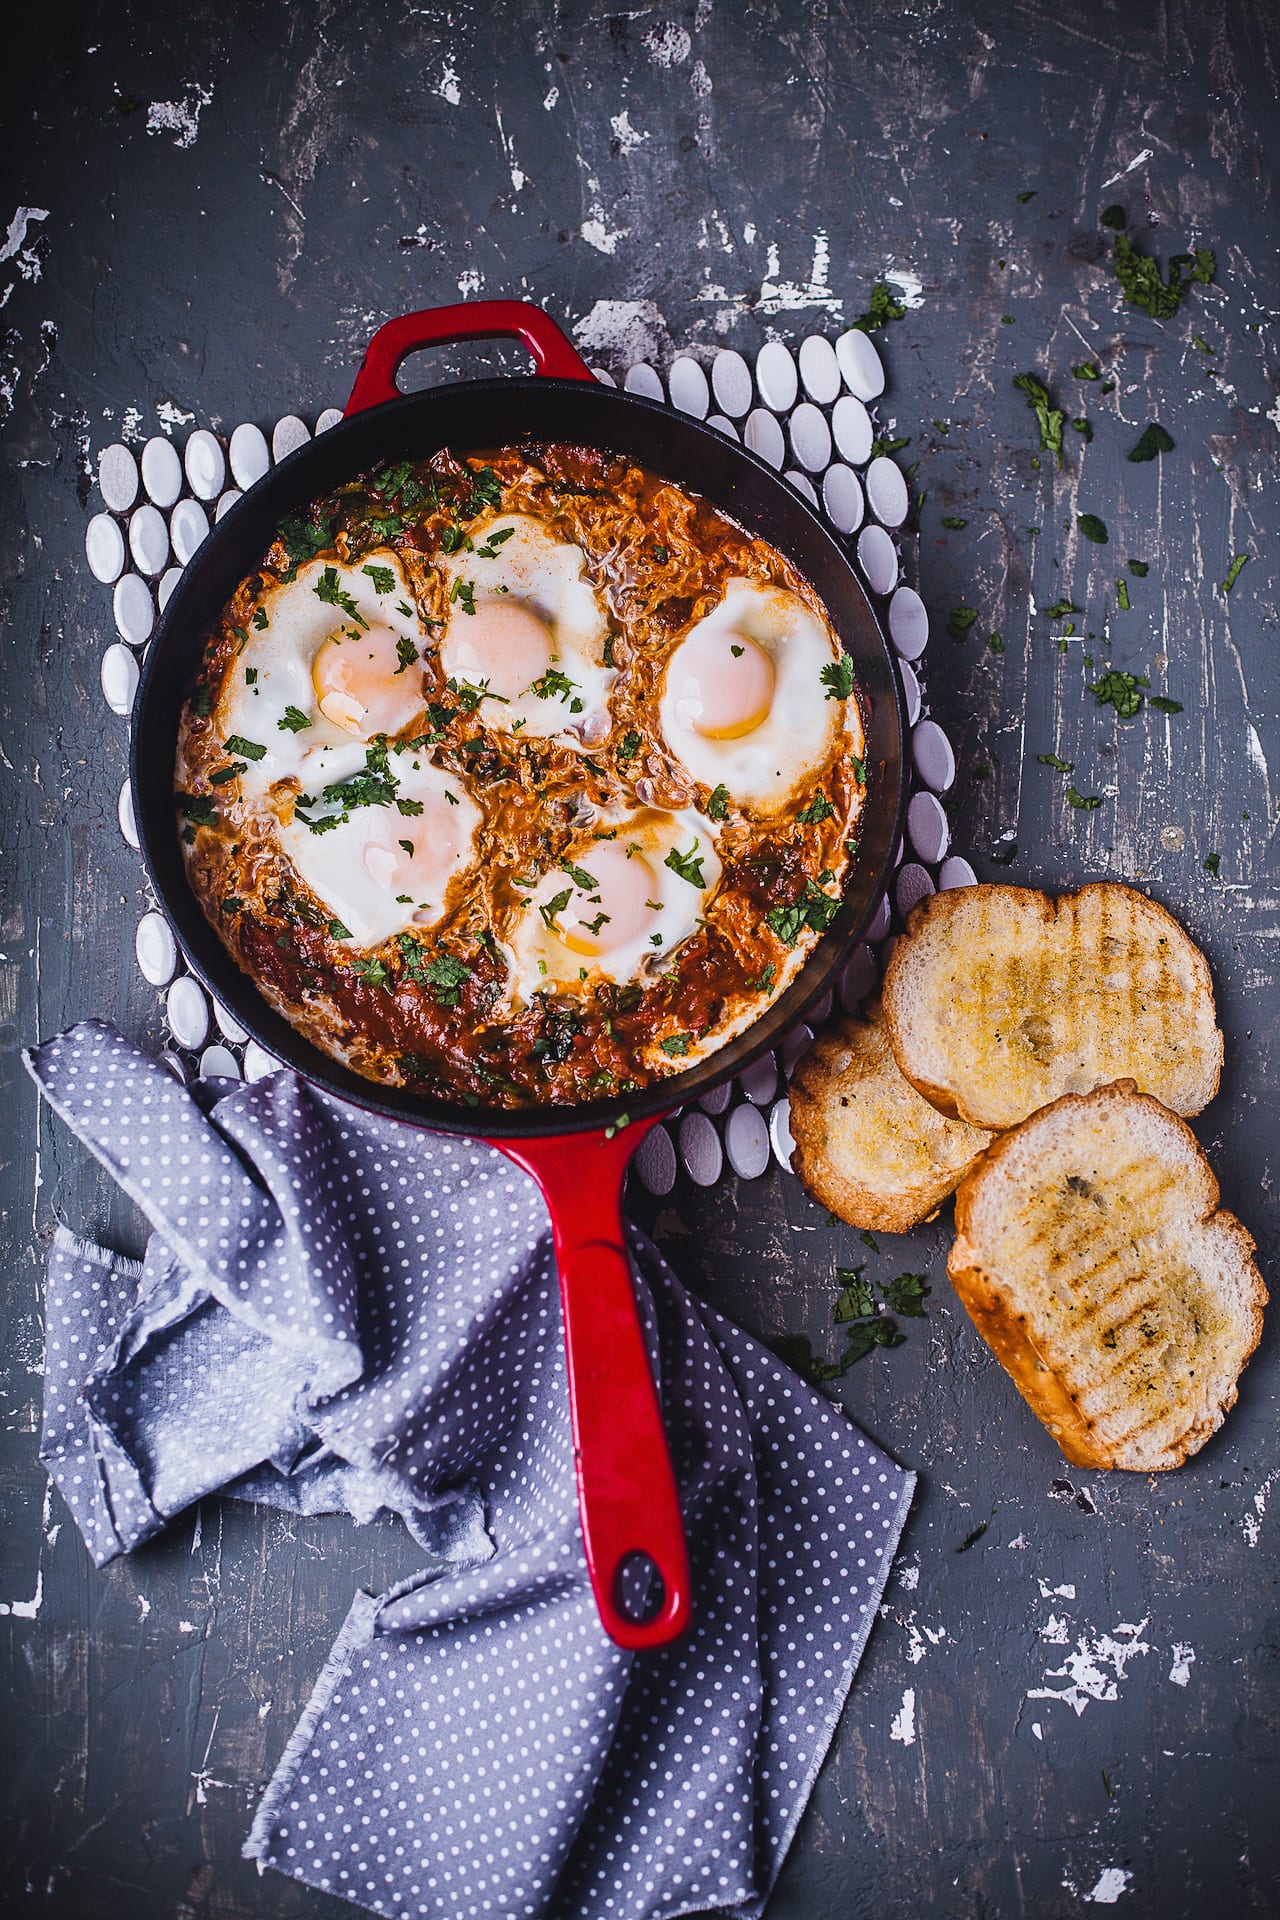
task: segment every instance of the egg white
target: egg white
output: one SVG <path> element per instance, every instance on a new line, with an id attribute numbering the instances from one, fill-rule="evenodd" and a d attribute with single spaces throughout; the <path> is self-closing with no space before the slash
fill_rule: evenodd
<path id="1" fill-rule="evenodd" d="M 666 745 L 693 779 L 712 788 L 724 785 L 735 802 L 764 812 L 775 811 L 810 783 L 829 758 L 852 703 L 832 697 L 821 679 L 823 668 L 839 660 L 840 650 L 826 626 L 798 597 L 782 589 L 733 578 L 716 608 L 682 634 L 667 662 L 659 704 L 659 723 Z M 758 727 L 733 739 L 709 739 L 692 725 L 696 704 L 678 697 L 680 646 L 695 635 L 736 631 L 754 642 L 769 657 L 775 673 L 770 709 Z"/>
<path id="2" fill-rule="evenodd" d="M 721 865 L 715 849 L 715 825 L 692 808 L 675 812 L 647 809 L 602 819 L 570 849 L 562 864 L 539 877 L 504 947 L 509 969 L 508 994 L 527 1002 L 534 993 L 606 978 L 616 983 L 643 982 L 660 971 L 695 930 L 720 880 Z M 566 927 L 595 917 L 597 895 L 567 872 L 570 865 L 590 876 L 593 857 L 605 843 L 635 857 L 645 902 L 654 904 L 651 916 L 637 935 L 592 957 L 573 950 L 554 928 L 562 919 Z M 672 852 L 699 863 L 702 885 L 696 884 L 665 863 Z M 562 914 L 544 914 L 567 889 L 571 896 Z"/>
<path id="3" fill-rule="evenodd" d="M 447 678 L 471 679 L 458 653 L 470 615 L 460 589 L 469 586 L 476 608 L 498 597 L 523 606 L 543 622 L 551 634 L 551 667 L 572 683 L 570 691 L 536 693 L 530 687 L 510 702 L 486 697 L 477 710 L 485 727 L 540 738 L 558 737 L 573 745 L 600 740 L 608 731 L 608 695 L 616 674 L 603 663 L 609 620 L 586 573 L 586 556 L 578 545 L 558 539 L 534 516 L 506 513 L 472 525 L 467 532 L 472 548 L 442 558 L 450 588 L 449 619 L 441 640 L 441 661 Z"/>
<path id="4" fill-rule="evenodd" d="M 294 580 L 268 588 L 260 601 L 268 623 L 261 629 L 249 623 L 245 645 L 230 666 L 214 718 L 222 738 L 239 735 L 267 749 L 261 758 L 246 761 L 239 791 L 252 804 L 283 779 L 296 778 L 307 791 L 316 791 L 327 782 L 344 779 L 364 766 L 366 743 L 320 713 L 311 671 L 317 654 L 333 633 L 356 625 L 345 609 L 320 598 L 316 591 L 328 564 L 337 576 L 337 591 L 350 596 L 363 620 L 383 625 L 410 642 L 420 655 L 432 642 L 415 611 L 406 616 L 399 607 L 414 607 L 413 592 L 397 552 L 386 547 L 349 564 L 313 561 L 299 568 Z M 372 577 L 362 570 L 371 565 L 393 572 L 395 584 L 390 592 L 378 595 Z M 306 719 L 307 726 L 292 726 L 286 712 L 291 708 Z M 421 684 L 420 670 L 412 666 L 405 670 Z"/>

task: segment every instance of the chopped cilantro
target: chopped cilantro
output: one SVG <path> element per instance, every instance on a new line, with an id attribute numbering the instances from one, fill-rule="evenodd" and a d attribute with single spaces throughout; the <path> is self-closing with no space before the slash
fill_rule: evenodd
<path id="1" fill-rule="evenodd" d="M 667 855 L 663 864 L 688 883 L 700 889 L 706 885 L 702 870 L 702 856 L 697 853 L 699 843 L 696 837 L 688 854 L 682 855 L 674 846 Z"/>
<path id="2" fill-rule="evenodd" d="M 210 715 L 212 708 L 213 700 L 212 689 L 206 685 L 198 687 L 192 696 L 190 703 L 193 711 L 200 717 L 204 718 Z"/>
<path id="3" fill-rule="evenodd" d="M 729 793 L 727 787 L 722 784 L 716 787 L 711 794 L 706 808 L 707 816 L 714 820 L 724 820 L 728 818 Z"/>
<path id="4" fill-rule="evenodd" d="M 259 761 L 266 755 L 266 748 L 237 734 L 234 734 L 223 741 L 224 750 L 230 754 L 240 755 L 249 760 Z"/>
<path id="5" fill-rule="evenodd" d="M 312 590 L 321 601 L 338 607 L 357 622 L 362 627 L 367 627 L 367 623 L 360 614 L 354 598 L 340 587 L 337 569 L 331 565 L 325 567 Z"/>
<path id="6" fill-rule="evenodd" d="M 1123 208 L 1117 204 L 1112 204 L 1103 210 L 1100 216 L 1100 224 L 1108 229 L 1117 230 L 1124 230 L 1126 223 L 1126 216 Z"/>
<path id="7" fill-rule="evenodd" d="M 1017 200 L 1019 204 L 1026 204 L 1032 198 L 1036 196 L 1036 190 L 1023 190 L 1017 196 Z"/>
<path id="8" fill-rule="evenodd" d="M 188 821 L 200 825 L 212 825 L 217 823 L 219 815 L 211 797 L 206 795 L 191 795 L 180 792 L 175 795 L 180 810 Z"/>
<path id="9" fill-rule="evenodd" d="M 474 615 L 476 611 L 474 596 L 474 582 L 470 581 L 464 582 L 460 577 L 455 577 L 450 595 L 450 603 L 456 602 L 460 604 L 465 614 Z"/>
<path id="10" fill-rule="evenodd" d="M 1126 456 L 1129 462 L 1140 463 L 1154 461 L 1158 455 L 1172 450 L 1175 444 L 1168 432 L 1158 423 L 1153 422 L 1148 424 L 1137 442 Z"/>
<path id="11" fill-rule="evenodd" d="M 895 299 L 892 290 L 884 281 L 878 281 L 872 286 L 868 309 L 851 325 L 867 333 L 904 317 L 907 310 L 905 304 Z"/>
<path id="12" fill-rule="evenodd" d="M 629 759 L 635 755 L 641 745 L 641 735 L 636 730 L 629 730 L 623 737 L 618 746 L 618 759 Z"/>
<path id="13" fill-rule="evenodd" d="M 368 958 L 358 958 L 352 962 L 352 971 L 369 985 L 376 988 L 387 988 L 390 978 L 387 968 L 381 960 Z"/>
<path id="14" fill-rule="evenodd" d="M 234 761 L 229 764 L 218 769 L 209 776 L 212 785 L 219 786 L 232 779 L 237 777 L 247 770 L 245 761 Z"/>
<path id="15" fill-rule="evenodd" d="M 1150 696 L 1150 705 L 1156 710 L 1162 713 L 1170 714 L 1181 713 L 1184 709 L 1182 703 L 1163 696 Z"/>
<path id="16" fill-rule="evenodd" d="M 988 652 L 999 656 L 1005 652 L 1005 644 L 1002 637 L 998 631 L 993 631 L 988 637 L 986 644 Z"/>
<path id="17" fill-rule="evenodd" d="M 1045 617 L 1052 619 L 1059 619 L 1069 615 L 1080 613 L 1082 609 L 1070 600 L 1064 598 L 1047 607 L 1040 610 Z"/>
<path id="18" fill-rule="evenodd" d="M 344 940 L 352 938 L 349 930 L 340 919 L 333 918 L 328 921 L 328 932 L 335 939 Z"/>
<path id="19" fill-rule="evenodd" d="M 413 817 L 422 815 L 424 811 L 424 802 L 398 796 L 395 802 L 397 809 L 402 816 Z"/>
<path id="20" fill-rule="evenodd" d="M 395 575 L 392 568 L 370 563 L 362 567 L 361 572 L 372 580 L 375 592 L 379 595 L 386 595 L 395 589 Z"/>
<path id="21" fill-rule="evenodd" d="M 849 699 L 853 694 L 854 678 L 852 663 L 847 655 L 841 654 L 838 661 L 830 662 L 823 666 L 820 675 L 821 682 L 828 689 L 826 699 Z"/>
<path id="22" fill-rule="evenodd" d="M 265 631 L 269 625 L 269 619 L 265 607 L 259 606 L 252 617 L 251 625 L 258 631 Z"/>
<path id="23" fill-rule="evenodd" d="M 395 672 L 396 677 L 410 666 L 417 663 L 419 656 L 418 650 L 414 642 L 408 636 L 401 636 L 397 638 L 396 648 L 399 664 Z"/>
<path id="24" fill-rule="evenodd" d="M 1065 416 L 1062 410 L 1053 408 L 1049 389 L 1033 372 L 1014 376 L 1013 385 L 1026 396 L 1028 406 L 1035 412 L 1039 429 L 1041 449 L 1055 453 L 1059 467 L 1063 467 L 1062 430 Z"/>
<path id="25" fill-rule="evenodd" d="M 1068 774 L 1074 771 L 1074 763 L 1063 759 L 1053 754 L 1038 754 L 1037 759 L 1038 763 L 1048 766 L 1061 773 Z"/>
<path id="26" fill-rule="evenodd" d="M 443 1007 L 456 1007 L 460 1002 L 462 989 L 473 976 L 473 970 L 452 955 L 441 952 L 432 957 L 422 970 L 422 976 L 433 989 L 436 1004 Z"/>
<path id="27" fill-rule="evenodd" d="M 819 794 L 801 811 L 795 816 L 799 824 L 815 824 L 834 816 L 835 808 L 826 796 Z"/>
<path id="28" fill-rule="evenodd" d="M 1071 423 L 1073 430 L 1080 434 L 1087 444 L 1093 440 L 1093 428 L 1087 417 L 1081 416 L 1072 419 Z"/>
<path id="29" fill-rule="evenodd" d="M 553 667 L 548 669 L 531 684 L 531 691 L 540 699 L 556 697 L 567 702 L 575 690 L 575 684 L 559 669 Z"/>
<path id="30" fill-rule="evenodd" d="M 1246 554 L 1236 554 L 1233 559 L 1221 586 L 1221 590 L 1224 596 L 1231 592 L 1250 556 Z"/>
<path id="31" fill-rule="evenodd" d="M 967 639 L 972 628 L 978 617 L 978 610 L 965 605 L 961 605 L 952 609 L 949 617 L 947 631 L 953 639 L 960 641 Z"/>
<path id="32" fill-rule="evenodd" d="M 220 909 L 223 913 L 234 914 L 243 912 L 245 903 L 240 897 L 233 895 L 228 895 L 220 902 Z"/>
<path id="33" fill-rule="evenodd" d="M 1078 810 L 1091 811 L 1097 809 L 1102 804 L 1100 796 L 1085 796 L 1079 793 L 1073 785 L 1069 785 L 1066 790 L 1066 797 L 1071 806 Z"/>
<path id="34" fill-rule="evenodd" d="M 910 437 L 878 437 L 873 441 L 871 449 L 871 458 L 887 456 L 910 445 Z"/>
<path id="35" fill-rule="evenodd" d="M 281 522 L 277 530 L 277 537 L 284 545 L 290 569 L 284 578 L 292 580 L 300 566 L 314 558 L 333 542 L 333 523 L 327 520 L 316 525 L 299 518 L 290 518 Z"/>
<path id="36" fill-rule="evenodd" d="M 1088 684 L 1088 690 L 1093 693 L 1099 706 L 1110 705 L 1121 719 L 1131 718 L 1139 711 L 1144 697 L 1140 689 L 1150 686 L 1147 676 L 1137 676 L 1112 668 L 1103 674 L 1097 682 Z"/>
<path id="37" fill-rule="evenodd" d="M 1128 564 L 1129 570 L 1135 577 L 1144 578 L 1149 574 L 1149 564 L 1140 560 L 1131 559 Z"/>
<path id="38" fill-rule="evenodd" d="M 258 669 L 255 667 L 246 667 L 244 670 L 244 679 L 247 686 L 254 686 L 258 678 Z"/>
<path id="39" fill-rule="evenodd" d="M 1217 271 L 1213 251 L 1198 247 L 1190 254 L 1177 254 L 1170 259 L 1167 279 L 1162 275 L 1157 259 L 1139 252 L 1125 231 L 1119 230 L 1114 244 L 1113 268 L 1128 301 L 1158 320 L 1171 319 L 1176 315 L 1192 284 L 1209 284 Z"/>
<path id="40" fill-rule="evenodd" d="M 945 527 L 952 530 L 961 530 L 968 526 L 968 519 L 950 515 L 944 515 L 941 524 Z"/>
<path id="41" fill-rule="evenodd" d="M 691 1035 L 685 1034 L 673 1034 L 662 1039 L 659 1043 L 661 1050 L 669 1056 L 676 1057 L 687 1055 L 690 1049 Z"/>
<path id="42" fill-rule="evenodd" d="M 748 980 L 746 984 L 753 992 L 771 992 L 776 979 L 776 965 L 772 962 L 768 962 L 757 977 L 753 980 Z"/>
<path id="43" fill-rule="evenodd" d="M 560 870 L 568 874 L 578 888 L 584 891 L 591 892 L 597 888 L 599 883 L 588 871 L 566 859 L 560 862 Z"/>
<path id="44" fill-rule="evenodd" d="M 1083 536 L 1095 544 L 1108 544 L 1109 536 L 1105 523 L 1097 516 L 1091 513 L 1077 514 L 1077 523 Z"/>
<path id="45" fill-rule="evenodd" d="M 1131 603 L 1126 580 L 1122 576 L 1116 581 L 1117 593 L 1117 603 L 1119 610 L 1131 610 Z"/>
<path id="46" fill-rule="evenodd" d="M 926 1283 L 926 1275 L 920 1273 L 904 1272 L 880 1287 L 886 1302 L 892 1311 L 911 1317 L 922 1317 L 924 1312 L 923 1300 L 932 1290 Z"/>
<path id="47" fill-rule="evenodd" d="M 839 910 L 839 899 L 826 894 L 812 879 L 806 879 L 803 889 L 795 902 L 789 907 L 776 907 L 765 914 L 765 922 L 785 945 L 794 946 L 802 930 L 806 927 L 818 933 L 825 931 Z"/>
<path id="48" fill-rule="evenodd" d="M 1082 381 L 1096 381 L 1101 379 L 1100 368 L 1090 360 L 1080 363 L 1074 364 L 1071 369 L 1073 376 Z"/>
<path id="49" fill-rule="evenodd" d="M 282 718 L 277 721 L 277 729 L 296 733 L 311 727 L 313 723 L 307 715 L 294 705 L 287 705 Z"/>
<path id="50" fill-rule="evenodd" d="M 547 902 L 540 905 L 538 910 L 546 926 L 551 928 L 558 913 L 567 906 L 572 896 L 572 889 L 565 889 Z"/>
<path id="51" fill-rule="evenodd" d="M 863 1278 L 864 1266 L 852 1268 L 836 1268 L 836 1277 L 842 1284 L 833 1308 L 833 1322 L 841 1324 L 874 1315 L 878 1309 L 872 1284 Z"/>
<path id="52" fill-rule="evenodd" d="M 1221 856 L 1217 853 L 1211 853 L 1204 858 L 1203 865 L 1204 870 L 1215 877 L 1219 874 Z"/>

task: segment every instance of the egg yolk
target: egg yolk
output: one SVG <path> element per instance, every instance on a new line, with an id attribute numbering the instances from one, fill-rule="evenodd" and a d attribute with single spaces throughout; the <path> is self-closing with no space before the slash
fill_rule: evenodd
<path id="1" fill-rule="evenodd" d="M 724 740 L 741 737 L 759 728 L 771 711 L 776 673 L 770 656 L 748 636 L 730 629 L 692 633 L 674 653 L 668 670 L 675 696 L 677 716 L 684 725 L 706 738 Z"/>
<path id="2" fill-rule="evenodd" d="M 443 900 L 448 884 L 467 853 L 467 836 L 460 819 L 461 809 L 450 804 L 442 793 L 424 795 L 424 813 L 409 818 L 389 809 L 374 809 L 361 855 L 362 863 L 373 882 L 396 896 L 407 895 L 415 906 L 438 906 Z"/>
<path id="3" fill-rule="evenodd" d="M 524 604 L 504 599 L 479 600 L 474 615 L 456 614 L 451 622 L 447 650 L 451 674 L 476 686 L 487 686 L 488 693 L 513 703 L 550 669 L 554 653 L 553 637 L 547 625 Z"/>
<path id="4" fill-rule="evenodd" d="M 401 636 L 387 625 L 373 624 L 366 630 L 345 627 L 325 641 L 317 653 L 311 670 L 319 711 L 334 724 L 366 740 L 382 732 L 393 737 L 406 727 L 423 705 L 422 676 L 415 657 L 406 664 L 400 651 Z"/>
<path id="5" fill-rule="evenodd" d="M 590 958 L 618 950 L 647 932 L 655 920 L 655 909 L 647 903 L 657 898 L 661 887 L 652 865 L 640 854 L 627 855 L 625 848 L 613 843 L 599 843 L 582 855 L 579 863 L 596 883 L 587 891 L 575 888 L 570 902 L 555 915 L 554 930 L 570 951 Z"/>

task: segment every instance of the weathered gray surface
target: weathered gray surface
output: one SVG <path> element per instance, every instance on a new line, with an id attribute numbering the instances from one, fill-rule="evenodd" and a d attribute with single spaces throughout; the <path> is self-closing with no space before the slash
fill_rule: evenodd
<path id="1" fill-rule="evenodd" d="M 403 1534 L 207 1505 L 133 1560 L 96 1575 L 35 1463 L 42 1253 L 53 1221 L 136 1247 L 138 1221 L 34 1101 L 16 1046 L 90 1012 L 157 1040 L 159 1014 L 131 959 L 140 874 L 113 821 L 126 744 L 96 690 L 110 606 L 80 562 L 86 463 L 136 405 L 149 432 L 164 402 L 226 424 L 342 402 L 364 338 L 388 314 L 476 290 L 533 294 L 602 349 L 611 323 L 629 322 L 632 352 L 839 329 L 886 267 L 917 277 L 924 299 L 888 336 L 889 407 L 927 496 L 916 572 L 936 617 L 931 692 L 958 745 L 955 838 L 984 875 L 1059 885 L 1111 874 L 1151 887 L 1206 944 L 1219 984 L 1229 1066 L 1200 1132 L 1275 1281 L 1276 825 L 1276 222 L 1263 142 L 1276 146 L 1275 5 L 754 5 L 618 11 L 583 5 L 232 7 L 43 6 L 5 50 L 6 222 L 18 204 L 49 210 L 28 232 L 40 274 L 5 260 L 3 603 L 5 1184 L 14 1252 L 5 1264 L 4 1595 L 5 1907 L 61 1916 L 337 1915 L 340 1907 L 239 1861 L 248 1815 L 358 1584 L 379 1587 L 415 1562 Z M 839 1389 L 850 1411 L 923 1476 L 899 1571 L 771 1917 L 1069 1914 L 1120 1886 L 1116 1910 L 1150 1917 L 1280 1908 L 1277 1353 L 1269 1330 L 1224 1433 L 1184 1472 L 1158 1481 L 1070 1475 L 948 1296 L 945 1219 L 873 1259 L 879 1275 L 928 1264 L 935 1294 L 906 1346 L 863 1362 Z M 638 1206 L 683 1276 L 753 1330 L 804 1330 L 828 1349 L 832 1268 L 862 1251 L 778 1174 Z M 1195 241 L 1217 248 L 1219 281 L 1163 328 L 1119 302 L 1095 222 L 1118 199 L 1164 255 Z M 1130 554 L 1152 567 L 1113 624 L 1113 656 L 1186 705 L 1120 727 L 1086 695 L 1078 642 L 1063 655 L 1032 606 L 1071 594 L 1097 634 Z M 1089 448 L 1069 431 L 1067 472 L 1033 469 L 1034 423 L 1009 379 L 1030 366 L 1095 421 Z M 1158 465 L 1129 466 L 1122 456 L 1150 417 L 1179 443 Z M 1070 758 L 1096 812 L 1073 812 L 1042 751 Z M 147 131 L 150 102 L 184 102 L 197 137 Z M 960 601 L 981 610 L 975 638 L 955 646 L 940 631 Z M 1088 355 L 1119 385 L 1107 400 L 1069 374 Z M 1109 547 L 1076 543 L 1076 510 L 1105 518 Z M 1229 601 L 1215 590 L 1234 551 L 1254 555 Z"/>

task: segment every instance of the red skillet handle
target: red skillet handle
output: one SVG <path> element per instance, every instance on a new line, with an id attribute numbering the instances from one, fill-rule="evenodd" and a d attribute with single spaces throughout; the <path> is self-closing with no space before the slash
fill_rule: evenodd
<path id="1" fill-rule="evenodd" d="M 539 375 L 591 381 L 593 376 L 558 325 L 536 304 L 517 301 L 480 301 L 423 310 L 384 323 L 370 341 L 345 410 L 345 417 L 400 396 L 395 375 L 406 356 L 424 347 L 472 339 L 508 336 L 520 339 L 532 354 Z"/>
<path id="2" fill-rule="evenodd" d="M 623 1241 L 621 1196 L 626 1164 L 651 1123 L 637 1123 L 609 1137 L 602 1133 L 492 1142 L 539 1182 L 551 1214 L 560 1279 L 581 1524 L 587 1564 L 602 1623 L 614 1642 L 628 1649 L 651 1649 L 667 1644 L 688 1630 L 691 1608 L 689 1573 L 681 1512 L 658 1401 L 637 1314 L 630 1265 Z M 664 1587 L 663 1603 L 655 1616 L 640 1623 L 627 1617 L 618 1604 L 618 1574 L 630 1555 L 643 1553 L 658 1567 Z"/>

